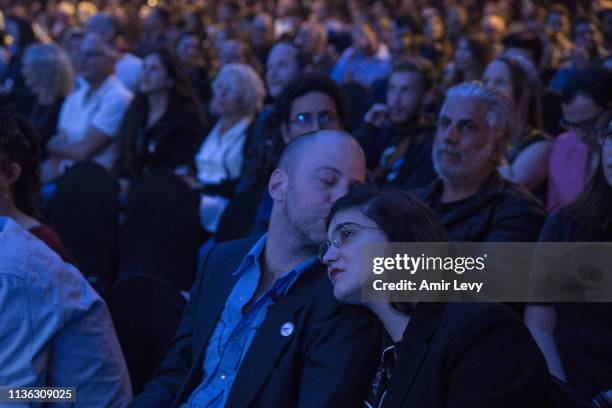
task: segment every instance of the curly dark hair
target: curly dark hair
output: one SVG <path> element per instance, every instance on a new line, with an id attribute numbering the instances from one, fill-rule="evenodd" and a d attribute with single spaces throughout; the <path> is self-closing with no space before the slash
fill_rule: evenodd
<path id="1" fill-rule="evenodd" d="M 39 212 L 42 201 L 39 167 L 40 153 L 40 142 L 38 134 L 31 124 L 21 117 L 7 111 L 0 111 L 0 171 L 6 173 L 10 164 L 18 164 L 22 170 L 19 177 L 11 187 L 14 202 L 18 209 L 31 217 L 40 218 Z"/>

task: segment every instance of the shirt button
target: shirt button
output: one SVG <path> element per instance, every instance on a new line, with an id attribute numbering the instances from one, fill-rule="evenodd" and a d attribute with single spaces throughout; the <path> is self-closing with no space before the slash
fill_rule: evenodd
<path id="1" fill-rule="evenodd" d="M 222 374 L 223 375 L 220 375 L 221 380 L 225 380 L 227 378 L 226 375 Z"/>

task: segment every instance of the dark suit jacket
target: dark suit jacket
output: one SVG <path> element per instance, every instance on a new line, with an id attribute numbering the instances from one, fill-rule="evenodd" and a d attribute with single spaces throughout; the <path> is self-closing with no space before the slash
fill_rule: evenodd
<path id="1" fill-rule="evenodd" d="M 420 304 L 415 310 L 397 350 L 398 355 L 382 408 L 434 408 L 438 407 L 467 408 L 545 408 L 548 395 L 548 369 L 543 356 L 521 320 L 511 309 L 497 303 L 451 303 L 447 304 Z"/>
<path id="2" fill-rule="evenodd" d="M 226 407 L 341 407 L 361 402 L 376 367 L 380 345 L 379 326 L 374 317 L 363 308 L 342 305 L 333 298 L 331 283 L 318 265 L 303 273 L 286 295 L 269 308 L 264 322 L 258 331 L 237 374 Z M 202 380 L 202 364 L 206 347 L 227 299 L 239 277 L 232 275 L 256 240 L 242 240 L 220 244 L 209 252 L 192 290 L 190 300 L 170 349 L 154 378 L 132 404 L 133 407 L 177 407 L 186 401 Z M 281 327 L 288 322 L 294 323 L 294 332 L 287 337 L 280 334 Z"/>

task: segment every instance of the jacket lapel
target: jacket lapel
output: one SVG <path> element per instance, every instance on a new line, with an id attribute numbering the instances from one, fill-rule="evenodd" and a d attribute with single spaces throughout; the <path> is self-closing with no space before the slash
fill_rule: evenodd
<path id="1" fill-rule="evenodd" d="M 173 407 L 177 407 L 186 401 L 202 380 L 202 366 L 208 341 L 214 330 L 221 314 L 224 309 L 226 301 L 240 276 L 233 274 L 241 264 L 244 257 L 256 241 L 247 241 L 248 245 L 229 254 L 218 254 L 224 262 L 217 262 L 214 268 L 204 280 L 197 317 L 198 321 L 194 323 L 194 337 L 193 343 L 199 345 L 199 350 L 194 350 L 193 363 L 186 378 L 173 403 Z"/>
<path id="2" fill-rule="evenodd" d="M 397 350 L 398 356 L 393 369 L 390 383 L 387 389 L 388 393 L 384 400 L 383 408 L 394 408 L 401 407 L 403 402 L 408 394 L 417 375 L 421 365 L 429 349 L 429 340 L 434 333 L 438 325 L 444 309 L 444 304 L 420 304 L 416 308 L 406 329 Z"/>
<path id="3" fill-rule="evenodd" d="M 249 405 L 266 381 L 284 348 L 295 334 L 296 319 L 293 308 L 286 305 L 277 304 L 270 307 L 265 320 L 254 339 L 246 356 L 240 367 L 227 403 L 227 407 L 245 407 Z M 293 332 L 289 335 L 281 335 L 281 328 L 288 323 L 294 326 Z M 234 392 L 234 388 L 239 391 Z"/>

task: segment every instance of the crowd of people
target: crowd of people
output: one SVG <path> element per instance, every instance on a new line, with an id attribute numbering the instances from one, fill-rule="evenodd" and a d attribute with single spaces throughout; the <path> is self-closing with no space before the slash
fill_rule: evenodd
<path id="1" fill-rule="evenodd" d="M 76 406 L 91 407 L 505 407 L 612 407 L 612 303 L 449 303 L 369 302 L 361 298 L 360 247 L 374 242 L 612 242 L 612 3 L 605 0 L 276 0 L 68 0 L 0 1 L 0 387 L 76 387 Z"/>

